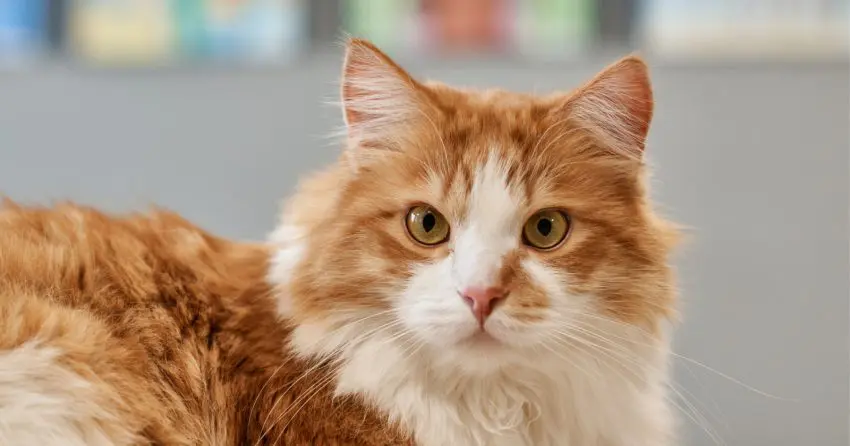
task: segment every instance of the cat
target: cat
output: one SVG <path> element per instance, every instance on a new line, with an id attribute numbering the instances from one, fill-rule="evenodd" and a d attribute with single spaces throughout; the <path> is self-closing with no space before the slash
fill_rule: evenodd
<path id="1" fill-rule="evenodd" d="M 414 78 L 367 40 L 348 39 L 341 83 L 344 149 L 337 163 L 302 180 L 267 243 L 240 243 L 216 237 L 167 210 L 116 217 L 71 202 L 40 208 L 7 202 L 0 213 L 0 443 L 7 445 L 406 445 L 482 445 L 667 446 L 675 443 L 675 421 L 667 399 L 669 322 L 676 313 L 674 275 L 668 261 L 678 236 L 674 225 L 653 213 L 642 154 L 654 107 L 646 65 L 634 55 L 621 59 L 574 92 L 535 96 L 496 90 L 463 90 Z"/>

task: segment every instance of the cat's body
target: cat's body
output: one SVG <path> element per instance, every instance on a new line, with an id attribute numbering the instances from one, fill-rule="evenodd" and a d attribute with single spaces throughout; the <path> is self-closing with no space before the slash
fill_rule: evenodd
<path id="1" fill-rule="evenodd" d="M 168 445 L 341 444 L 360 445 L 408 444 L 393 426 L 355 399 L 331 399 L 332 386 L 316 386 L 330 377 L 332 365 L 299 360 L 284 347 L 290 329 L 277 318 L 274 298 L 265 280 L 270 252 L 266 246 L 232 243 L 212 236 L 167 211 L 116 219 L 72 204 L 49 209 L 23 208 L 8 203 L 0 212 L 0 421 L 0 444 L 5 446 Z"/>
<path id="2" fill-rule="evenodd" d="M 644 186 L 640 155 L 653 108 L 644 65 L 627 58 L 575 93 L 542 98 L 502 92 L 464 92 L 436 84 L 420 84 L 367 42 L 351 41 L 343 74 L 343 100 L 348 128 L 347 152 L 336 165 L 308 179 L 290 202 L 268 246 L 238 244 L 215 238 L 172 215 L 162 213 L 118 219 L 69 205 L 47 210 L 7 207 L 0 216 L 0 444 L 247 444 L 469 445 L 666 446 L 673 444 L 673 423 L 666 399 L 668 341 L 661 327 L 673 311 L 674 293 L 667 258 L 675 233 L 652 213 Z"/>

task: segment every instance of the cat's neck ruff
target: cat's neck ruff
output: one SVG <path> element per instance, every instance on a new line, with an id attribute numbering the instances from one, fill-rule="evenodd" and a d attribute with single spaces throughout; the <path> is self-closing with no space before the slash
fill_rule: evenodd
<path id="1" fill-rule="evenodd" d="M 532 352 L 503 367 L 467 367 L 456 358 L 396 335 L 389 334 L 363 335 L 375 330 L 375 324 L 365 324 L 332 328 L 328 325 L 302 325 L 293 332 L 292 345 L 302 355 L 339 355 L 341 363 L 336 390 L 337 394 L 356 394 L 364 396 L 393 419 L 412 429 L 419 444 L 426 446 L 451 444 L 464 445 L 630 445 L 630 438 L 658 438 L 661 445 L 668 430 L 647 432 L 659 428 L 659 419 L 668 418 L 663 405 L 664 352 L 662 348 L 649 348 L 634 352 L 634 359 L 624 360 L 578 349 L 567 349 L 557 352 L 544 350 Z M 618 438 L 610 438 L 611 432 L 618 432 Z M 366 338 L 358 343 L 349 341 Z"/>

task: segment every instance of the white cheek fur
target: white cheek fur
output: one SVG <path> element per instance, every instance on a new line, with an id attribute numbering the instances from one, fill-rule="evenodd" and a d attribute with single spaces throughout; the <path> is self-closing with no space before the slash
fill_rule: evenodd
<path id="1" fill-rule="evenodd" d="M 283 290 L 290 282 L 293 271 L 304 255 L 305 247 L 303 231 L 296 226 L 285 224 L 277 228 L 270 236 L 270 240 L 277 249 L 275 254 L 271 260 L 267 280 Z M 278 299 L 278 310 L 280 314 L 287 315 L 291 314 L 291 297 L 288 292 L 281 292 Z"/>
<path id="2" fill-rule="evenodd" d="M 396 304 L 397 313 L 404 325 L 422 339 L 434 345 L 452 346 L 475 333 L 478 329 L 470 310 L 457 293 L 460 287 L 455 279 L 456 264 L 451 256 L 432 264 L 424 264 L 418 267 L 403 293 L 399 297 Z M 566 290 L 567 278 L 561 273 L 546 266 L 533 258 L 523 260 L 521 266 L 535 283 L 544 290 L 549 299 L 549 307 L 541 310 L 543 320 L 533 323 L 524 323 L 513 320 L 507 312 L 498 307 L 487 321 L 486 328 L 491 335 L 510 346 L 519 347 L 528 347 L 553 336 L 552 331 L 562 329 L 572 318 L 590 311 L 588 297 L 571 295 Z"/>
<path id="3" fill-rule="evenodd" d="M 452 280 L 452 265 L 451 256 L 432 264 L 425 264 L 417 268 L 413 277 L 397 302 L 397 313 L 407 328 L 412 330 L 422 339 L 434 345 L 451 345 L 472 334 L 477 330 L 476 322 L 469 309 L 458 294 L 456 286 Z"/>
<path id="4" fill-rule="evenodd" d="M 487 324 L 488 331 L 497 339 L 511 346 L 519 348 L 529 348 L 551 340 L 575 315 L 583 311 L 587 303 L 586 297 L 570 295 L 567 291 L 567 278 L 561 273 L 546 266 L 533 258 L 522 260 L 521 267 L 531 278 L 535 285 L 541 287 L 548 297 L 548 307 L 541 310 L 541 320 L 530 323 L 516 321 L 505 311 L 495 311 Z"/>

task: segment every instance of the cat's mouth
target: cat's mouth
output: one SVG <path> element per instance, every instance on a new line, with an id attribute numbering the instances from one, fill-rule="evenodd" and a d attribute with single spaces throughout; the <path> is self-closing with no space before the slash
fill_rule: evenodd
<path id="1" fill-rule="evenodd" d="M 477 330 L 476 332 L 462 341 L 465 344 L 472 347 L 481 348 L 487 348 L 500 347 L 504 345 L 503 343 L 484 330 Z"/>

